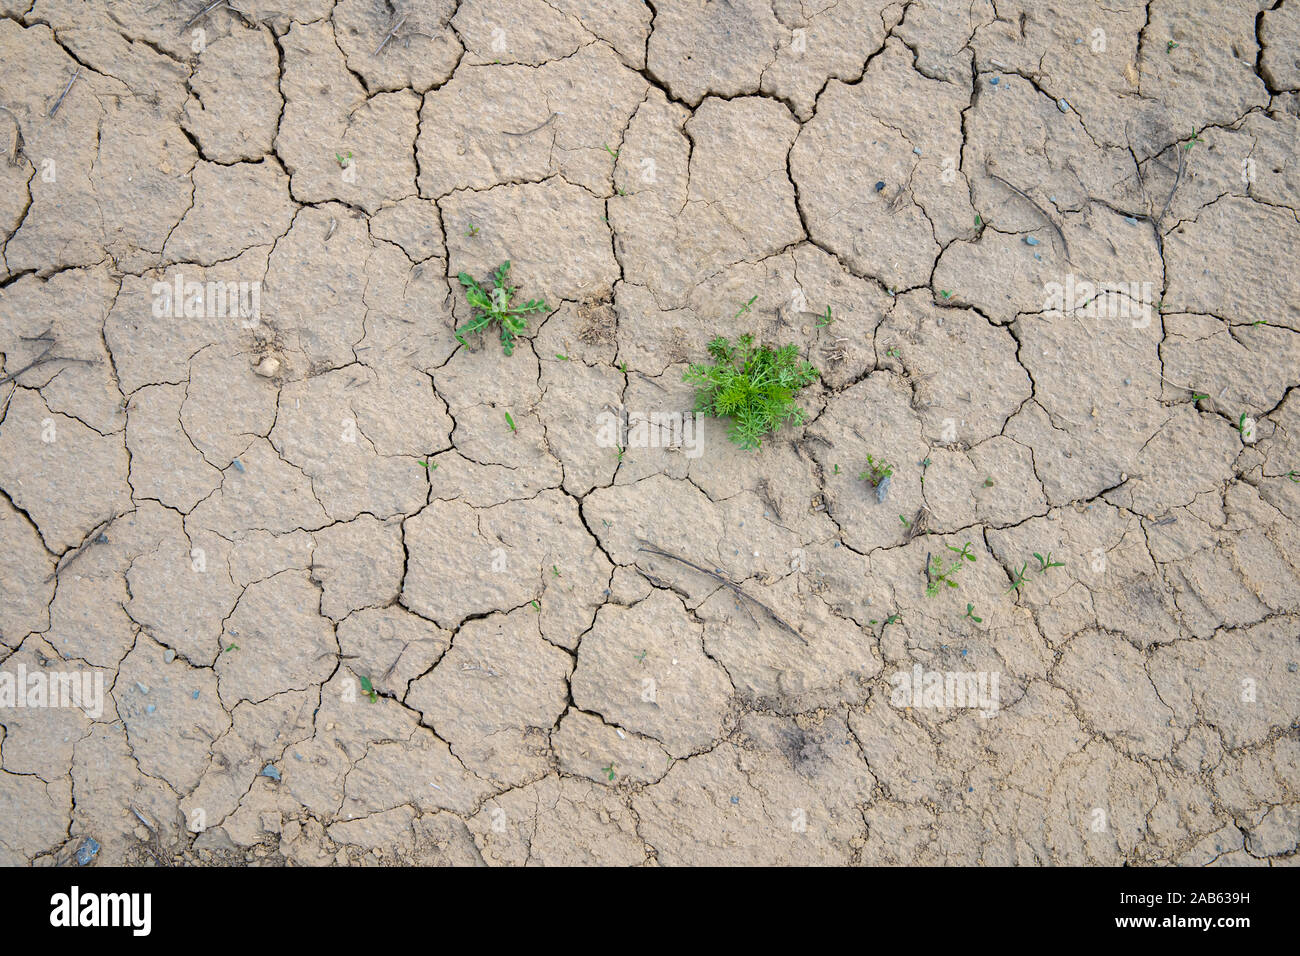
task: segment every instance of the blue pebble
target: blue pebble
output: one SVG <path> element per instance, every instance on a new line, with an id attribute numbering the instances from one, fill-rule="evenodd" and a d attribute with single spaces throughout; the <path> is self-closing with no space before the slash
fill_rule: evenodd
<path id="1" fill-rule="evenodd" d="M 1126 216 L 1125 221 L 1130 225 L 1137 225 L 1139 221 L 1135 218 L 1130 216 Z"/>
<path id="2" fill-rule="evenodd" d="M 922 150 L 918 147 L 914 147 L 913 152 L 915 154 L 919 156 L 922 155 Z"/>
<path id="3" fill-rule="evenodd" d="M 1057 100 L 1057 105 L 1061 112 L 1066 113 L 1069 111 L 1069 105 L 1067 101 L 1063 98 Z"/>
<path id="4" fill-rule="evenodd" d="M 198 699 L 200 695 L 200 691 L 199 690 L 195 690 L 192 694 L 192 699 Z"/>
<path id="5" fill-rule="evenodd" d="M 273 764 L 267 764 L 265 768 L 261 771 L 260 775 L 270 778 L 278 782 L 281 780 L 281 775 L 277 768 L 275 768 Z"/>
<path id="6" fill-rule="evenodd" d="M 146 707 L 146 711 L 149 715 L 155 713 L 156 709 L 156 705 L 150 704 Z"/>
<path id="7" fill-rule="evenodd" d="M 886 185 L 884 181 L 877 181 L 875 184 L 875 191 L 880 192 L 884 189 Z"/>
<path id="8" fill-rule="evenodd" d="M 739 798 L 735 796 L 734 796 L 732 797 L 731 798 L 731 803 L 737 805 L 740 803 Z"/>
<path id="9" fill-rule="evenodd" d="M 1035 246 L 1039 245 L 1039 241 L 1036 237 L 1032 236 L 1026 236 L 1024 239 L 1025 244 L 1031 246 Z"/>
<path id="10" fill-rule="evenodd" d="M 75 858 L 78 865 L 84 866 L 91 862 L 98 853 L 100 849 L 98 842 L 92 837 L 86 837 L 79 846 L 76 851 Z"/>
<path id="11" fill-rule="evenodd" d="M 990 84 L 995 86 L 998 85 L 1000 81 L 1000 77 L 993 77 L 989 80 Z"/>
<path id="12" fill-rule="evenodd" d="M 875 487 L 875 494 L 877 503 L 883 503 L 886 499 L 888 493 L 891 480 L 891 476 L 887 476 Z"/>
<path id="13" fill-rule="evenodd" d="M 232 464 L 236 470 L 242 473 L 245 469 L 243 463 L 238 459 L 233 459 Z"/>

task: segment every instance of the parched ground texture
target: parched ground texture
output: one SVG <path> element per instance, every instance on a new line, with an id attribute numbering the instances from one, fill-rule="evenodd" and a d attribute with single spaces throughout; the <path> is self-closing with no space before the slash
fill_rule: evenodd
<path id="1" fill-rule="evenodd" d="M 0 672 L 99 674 L 105 706 L 0 708 L 0 864 L 51 864 L 98 844 L 97 862 L 568 864 L 572 863 L 1295 864 L 1300 826 L 1300 280 L 1300 0 L 1111 0 L 1104 4 L 1002 0 L 605 0 L 0 0 Z M 747 453 L 709 420 L 695 448 L 640 427 L 622 450 L 598 439 L 598 421 L 690 411 L 694 399 L 681 374 L 716 334 L 796 343 L 823 375 L 799 396 L 808 420 Z M 510 358 L 490 337 L 460 345 L 452 331 L 470 317 L 456 274 L 483 277 L 508 258 L 521 295 L 550 303 Z M 921 671 L 998 677 L 997 712 L 893 700 L 898 678 Z M 162 304 L 174 283 L 246 283 L 260 291 L 260 315 Z M 969 544 L 955 587 L 927 596 L 927 562 Z M 886 498 L 859 476 L 869 455 L 895 466 Z"/>

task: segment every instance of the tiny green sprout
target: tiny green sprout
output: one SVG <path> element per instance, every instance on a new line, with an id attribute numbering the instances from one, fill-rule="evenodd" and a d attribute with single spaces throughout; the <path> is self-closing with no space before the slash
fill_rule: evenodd
<path id="1" fill-rule="evenodd" d="M 889 616 L 884 622 L 886 626 L 893 623 L 897 622 L 901 620 L 901 613 L 894 613 Z"/>
<path id="2" fill-rule="evenodd" d="M 617 459 L 618 463 L 622 463 L 626 452 L 626 449 L 620 446 L 616 449 L 617 451 Z"/>
<path id="3" fill-rule="evenodd" d="M 978 213 L 975 218 L 975 226 L 978 227 L 982 226 L 982 218 Z"/>
<path id="4" fill-rule="evenodd" d="M 555 357 L 559 360 L 564 361 L 570 361 L 570 358 L 568 356 L 561 353 L 556 353 Z"/>
<path id="5" fill-rule="evenodd" d="M 471 238 L 475 236 L 479 233 L 480 229 L 479 227 L 470 222 L 465 236 Z"/>
<path id="6" fill-rule="evenodd" d="M 606 144 L 602 144 L 604 149 L 609 153 L 614 160 L 618 160 L 619 152 L 612 149 Z"/>
<path id="7" fill-rule="evenodd" d="M 757 294 L 752 297 L 747 302 L 742 304 L 734 317 L 738 318 L 738 317 L 751 311 L 751 307 L 758 297 Z"/>
<path id="8" fill-rule="evenodd" d="M 505 412 L 505 419 L 512 433 L 517 431 L 515 423 L 512 417 L 509 412 Z"/>
<path id="9" fill-rule="evenodd" d="M 954 293 L 950 290 L 940 290 L 940 294 L 942 298 L 946 300 L 951 298 Z"/>
<path id="10" fill-rule="evenodd" d="M 617 187 L 617 191 L 618 195 L 625 197 L 627 194 L 625 190 L 621 187 Z"/>
<path id="11" fill-rule="evenodd" d="M 534 599 L 529 602 L 529 603 L 535 610 L 540 612 L 540 604 L 538 600 Z"/>
<path id="12" fill-rule="evenodd" d="M 1240 417 L 1236 427 L 1243 435 L 1245 430 L 1244 428 L 1245 422 L 1247 416 L 1245 412 L 1243 412 Z"/>
<path id="13" fill-rule="evenodd" d="M 239 646 L 235 643 L 231 643 L 225 648 L 223 652 L 227 653 L 233 651 L 239 650 Z"/>
<path id="14" fill-rule="evenodd" d="M 609 780 L 613 781 L 615 778 L 614 764 L 613 766 L 612 760 L 607 766 L 601 768 L 601 772 L 606 774 Z"/>
<path id="15" fill-rule="evenodd" d="M 859 480 L 869 481 L 873 487 L 877 487 L 887 478 L 893 475 L 893 466 L 886 463 L 882 460 L 878 463 L 870 453 L 867 457 L 868 468 L 859 474 Z"/>
<path id="16" fill-rule="evenodd" d="M 909 528 L 911 527 L 911 523 L 904 515 L 900 514 L 898 517 L 905 527 Z"/>
<path id="17" fill-rule="evenodd" d="M 838 464 L 833 465 L 833 473 L 837 475 L 838 475 L 840 470 Z"/>
<path id="18" fill-rule="evenodd" d="M 360 679 L 361 688 L 364 695 L 368 696 L 371 703 L 377 702 L 378 696 L 369 678 L 363 675 Z"/>
<path id="19" fill-rule="evenodd" d="M 1166 50 L 1167 54 L 1171 53 L 1173 49 L 1177 48 L 1180 44 L 1175 41 L 1171 39 L 1167 41 L 1167 45 Z"/>
<path id="20" fill-rule="evenodd" d="M 643 663 L 647 654 L 647 650 L 643 648 L 643 651 L 638 655 L 634 655 L 638 661 Z"/>
<path id="21" fill-rule="evenodd" d="M 973 613 L 973 609 L 974 607 L 972 603 L 968 603 L 965 615 L 965 617 L 971 619 L 977 623 L 982 623 L 982 618 Z"/>
<path id="22" fill-rule="evenodd" d="M 817 323 L 816 322 L 818 328 L 826 327 L 832 324 L 833 320 L 831 307 L 829 304 L 824 315 L 819 316 Z"/>
<path id="23" fill-rule="evenodd" d="M 958 554 L 959 559 L 965 559 L 974 562 L 977 560 L 971 549 L 972 545 L 970 541 L 967 541 L 962 548 L 959 549 L 953 546 L 947 546 L 948 549 Z"/>
<path id="24" fill-rule="evenodd" d="M 1066 565 L 1062 562 L 1054 562 L 1052 554 L 1049 550 L 1045 558 L 1039 552 L 1034 552 L 1033 555 L 1039 562 L 1038 572 L 1041 574 L 1053 567 L 1063 567 Z"/>
<path id="25" fill-rule="evenodd" d="M 1292 470 L 1287 473 L 1284 477 L 1289 479 L 1295 483 L 1300 483 L 1300 472 Z"/>
<path id="26" fill-rule="evenodd" d="M 467 273 L 461 272 L 458 277 L 465 290 L 466 298 L 473 311 L 471 320 L 456 330 L 455 334 L 458 341 L 465 345 L 464 334 L 482 331 L 493 325 L 498 326 L 504 353 L 508 356 L 512 354 L 517 336 L 527 327 L 527 314 L 546 311 L 550 308 L 543 299 L 531 299 L 518 306 L 512 304 L 517 288 L 509 284 L 509 273 L 511 262 L 507 260 L 493 272 L 493 287 L 489 292 Z"/>
<path id="27" fill-rule="evenodd" d="M 1190 139 L 1184 147 L 1185 151 L 1190 151 L 1192 147 L 1201 141 L 1197 133 L 1193 131 Z"/>
<path id="28" fill-rule="evenodd" d="M 1257 320 L 1251 323 L 1253 326 L 1257 326 L 1266 324 L 1266 320 Z"/>
<path id="29" fill-rule="evenodd" d="M 1210 395 L 1203 393 L 1195 392 L 1192 394 L 1191 401 L 1194 403 L 1204 400 L 1208 400 Z"/>
<path id="30" fill-rule="evenodd" d="M 350 151 L 345 154 L 340 154 L 336 153 L 336 161 L 340 168 L 346 168 L 350 163 L 352 159 L 352 154 Z"/>
<path id="31" fill-rule="evenodd" d="M 891 357 L 901 360 L 901 352 L 897 346 L 894 346 L 887 350 L 886 354 Z"/>
<path id="32" fill-rule="evenodd" d="M 1018 573 L 1013 572 L 1011 578 L 1011 585 L 1006 592 L 1018 591 L 1026 584 L 1025 577 L 1027 570 L 1027 562 L 1025 562 Z"/>
<path id="33" fill-rule="evenodd" d="M 553 575 L 556 577 L 560 577 L 562 573 L 558 571 L 558 566 L 553 564 L 552 567 Z"/>
<path id="34" fill-rule="evenodd" d="M 990 488 L 994 486 L 994 480 L 990 477 L 986 477 L 982 485 L 986 488 Z"/>
<path id="35" fill-rule="evenodd" d="M 627 367 L 625 362 L 618 364 L 619 369 L 622 374 L 627 375 L 628 373 Z"/>

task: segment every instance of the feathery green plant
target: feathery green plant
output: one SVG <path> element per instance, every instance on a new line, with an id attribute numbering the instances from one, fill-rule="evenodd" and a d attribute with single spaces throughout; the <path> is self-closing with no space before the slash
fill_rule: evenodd
<path id="1" fill-rule="evenodd" d="M 798 347 L 792 344 L 776 349 L 766 345 L 755 346 L 752 334 L 739 336 L 735 347 L 723 336 L 709 342 L 708 349 L 716 364 L 691 364 L 682 378 L 697 387 L 696 412 L 716 417 L 731 417 L 729 439 L 746 450 L 760 448 L 763 437 L 787 423 L 802 424 L 805 414 L 794 402 L 795 393 L 813 382 L 819 374 L 815 366 L 798 358 Z"/>

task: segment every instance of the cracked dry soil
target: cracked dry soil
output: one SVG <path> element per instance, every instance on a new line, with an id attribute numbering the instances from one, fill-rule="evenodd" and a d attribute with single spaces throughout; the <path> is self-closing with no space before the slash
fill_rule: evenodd
<path id="1" fill-rule="evenodd" d="M 179 0 L 0 0 L 0 673 L 102 679 L 103 707 L 0 706 L 0 863 L 318 863 L 589 864 L 798 863 L 1295 865 L 1300 824 L 1300 395 L 1300 157 L 1300 0 L 1112 0 L 1108 3 L 730 0 Z M 596 441 L 598 418 L 690 411 L 683 370 L 714 336 L 748 332 L 798 347 L 823 375 L 799 396 L 808 420 L 746 453 L 714 419 L 700 424 L 699 447 Z M 522 295 L 549 302 L 511 358 L 489 337 L 460 345 L 452 332 L 470 317 L 456 274 L 483 277 L 508 258 Z M 998 679 L 992 712 L 896 693 L 915 670 Z M 926 595 L 928 560 L 969 544 L 958 587 Z M 254 317 L 188 294 L 189 282 L 260 294 Z M 859 477 L 869 454 L 895 466 L 885 502 Z"/>

